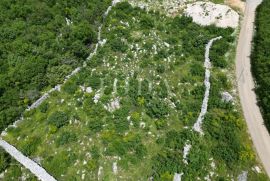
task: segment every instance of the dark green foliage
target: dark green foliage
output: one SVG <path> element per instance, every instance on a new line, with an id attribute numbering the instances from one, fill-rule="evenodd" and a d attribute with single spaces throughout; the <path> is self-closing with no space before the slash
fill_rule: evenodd
<path id="1" fill-rule="evenodd" d="M 113 38 L 110 42 L 110 43 L 112 50 L 118 52 L 118 51 L 120 52 L 124 52 L 126 51 L 128 47 L 121 39 L 115 38 L 114 40 Z"/>
<path id="2" fill-rule="evenodd" d="M 72 142 L 76 142 L 77 141 L 77 137 L 76 134 L 71 132 L 66 131 L 60 134 L 60 135 L 56 140 L 56 145 L 59 146 L 67 144 Z"/>
<path id="3" fill-rule="evenodd" d="M 176 16 L 173 21 L 172 26 L 175 26 L 173 27 L 183 29 L 185 28 L 192 23 L 192 18 L 187 16 Z"/>
<path id="4" fill-rule="evenodd" d="M 67 81 L 69 82 L 65 83 L 62 89 L 63 89 L 63 91 L 67 92 L 69 94 L 73 95 L 77 89 L 78 87 L 74 81 Z"/>
<path id="5" fill-rule="evenodd" d="M 40 137 L 32 137 L 28 138 L 26 142 L 24 142 L 21 149 L 22 149 L 22 152 L 28 156 L 29 156 L 34 153 L 35 153 L 40 143 L 41 139 Z"/>
<path id="6" fill-rule="evenodd" d="M 143 15 L 141 18 L 141 22 L 140 20 L 141 26 L 144 30 L 145 29 L 153 28 L 154 24 L 153 19 L 148 15 Z"/>
<path id="7" fill-rule="evenodd" d="M 270 1 L 263 1 L 261 5 L 257 8 L 256 23 L 256 32 L 255 37 L 253 41 L 254 47 L 251 58 L 252 67 L 252 71 L 256 81 L 256 92 L 258 96 L 258 102 L 261 108 L 262 113 L 264 118 L 265 124 L 270 131 L 270 111 L 269 113 L 270 107 L 270 58 L 269 60 L 270 54 L 270 20 L 269 16 L 270 12 Z"/>
<path id="8" fill-rule="evenodd" d="M 75 154 L 71 152 L 63 151 L 62 151 L 56 155 L 50 156 L 45 160 L 44 161 L 44 166 L 48 172 L 49 172 L 55 177 L 60 178 L 61 176 L 61 174 L 63 174 L 67 172 L 67 168 L 71 165 L 75 163 L 74 162 L 76 159 Z"/>
<path id="9" fill-rule="evenodd" d="M 158 65 L 157 70 L 158 73 L 164 73 L 165 71 L 165 66 L 161 64 L 162 65 Z"/>
<path id="10" fill-rule="evenodd" d="M 220 112 L 217 111 L 217 116 L 211 115 L 207 116 L 205 122 L 205 127 L 212 138 L 216 140 L 217 144 L 214 146 L 212 151 L 214 156 L 217 160 L 221 160 L 223 161 L 231 168 L 238 162 L 240 158 L 240 154 L 242 150 L 240 140 L 239 133 L 240 129 L 238 125 L 237 126 L 237 121 L 238 121 L 236 116 L 232 114 L 225 115 Z"/>
<path id="11" fill-rule="evenodd" d="M 211 49 L 210 57 L 211 61 L 215 67 L 218 67 L 223 68 L 227 67 L 227 63 L 228 64 L 225 59 L 225 55 L 229 48 L 228 41 L 226 39 L 222 39 L 217 42 L 214 43 Z"/>
<path id="12" fill-rule="evenodd" d="M 102 130 L 104 122 L 103 123 L 102 119 L 93 119 L 95 120 L 90 120 L 88 123 L 88 127 L 90 131 L 90 134 L 96 133 Z"/>
<path id="13" fill-rule="evenodd" d="M 169 108 L 167 104 L 162 101 L 158 99 L 153 99 L 149 100 L 149 101 L 146 106 L 147 109 L 147 113 L 150 117 L 155 118 L 161 118 L 165 116 L 169 113 Z"/>
<path id="14" fill-rule="evenodd" d="M 55 111 L 57 112 L 53 112 L 48 118 L 48 123 L 52 125 L 58 127 L 56 128 L 60 128 L 65 125 L 68 124 L 68 116 L 65 112 L 59 111 Z"/>
<path id="15" fill-rule="evenodd" d="M 93 146 L 90 152 L 91 152 L 91 155 L 93 159 L 99 159 L 101 155 L 100 156 L 100 152 L 98 148 L 99 147 Z"/>
<path id="16" fill-rule="evenodd" d="M 10 157 L 9 156 L 4 150 L 0 149 L 0 172 L 2 173 L 8 166 L 10 162 Z"/>
<path id="17" fill-rule="evenodd" d="M 95 88 L 93 89 L 97 89 L 101 87 L 101 80 L 99 76 L 94 75 L 90 77 L 87 79 L 87 81 L 90 87 Z"/>
<path id="18" fill-rule="evenodd" d="M 49 105 L 46 101 L 45 103 L 42 103 L 39 107 L 40 112 L 45 113 L 46 113 L 49 107 Z"/>
<path id="19" fill-rule="evenodd" d="M 204 71 L 205 71 L 203 66 L 201 65 L 203 64 L 196 63 L 192 65 L 191 64 L 191 68 L 190 71 L 192 75 L 197 76 L 203 76 L 204 75 Z"/>
<path id="20" fill-rule="evenodd" d="M 153 158 L 153 169 L 152 167 L 153 172 L 153 176 L 155 180 L 159 180 L 162 181 L 163 174 L 169 171 L 170 174 L 174 175 L 174 173 L 181 173 L 182 169 L 182 155 L 180 152 L 174 151 L 168 151 L 166 152 L 164 151 L 154 157 Z"/>
<path id="21" fill-rule="evenodd" d="M 2 130 L 9 124 L 17 119 L 25 108 L 40 96 L 39 93 L 49 86 L 54 86 L 59 83 L 63 82 L 65 76 L 69 74 L 75 67 L 79 66 L 84 59 L 89 55 L 93 43 L 97 42 L 97 28 L 103 20 L 103 15 L 108 6 L 111 4 L 111 0 L 99 0 L 65 1 L 61 0 L 57 1 L 52 0 L 48 1 L 40 1 L 24 0 L 22 1 L 0 1 L 0 33 L 1 31 L 0 59 L 0 130 Z M 72 21 L 72 24 L 67 25 L 66 18 Z"/>

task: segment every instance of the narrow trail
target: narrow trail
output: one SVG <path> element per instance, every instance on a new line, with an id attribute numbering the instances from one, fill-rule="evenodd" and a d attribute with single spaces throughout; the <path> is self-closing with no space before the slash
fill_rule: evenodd
<path id="1" fill-rule="evenodd" d="M 263 118 L 261 114 L 260 110 L 257 104 L 257 100 L 256 95 L 254 91 L 255 86 L 251 71 L 250 57 L 252 48 L 252 41 L 254 29 L 254 25 L 256 8 L 263 0 L 246 0 L 246 8 L 244 18 L 241 29 L 237 48 L 236 61 L 236 71 L 238 83 L 238 90 L 243 111 L 244 115 L 248 128 L 250 134 L 258 155 L 269 177 L 270 177 L 270 136 L 268 131 L 264 124 Z"/>
<path id="2" fill-rule="evenodd" d="M 49 173 L 47 173 L 45 169 L 29 158 L 22 153 L 13 146 L 8 143 L 1 138 L 1 136 L 5 136 L 6 134 L 7 128 L 1 133 L 0 140 L 0 146 L 16 160 L 32 172 L 36 177 L 42 181 L 56 181 L 56 179 L 52 177 Z M 77 67 L 77 68 L 70 73 L 70 74 L 65 77 L 63 84 L 62 84 L 56 85 L 56 86 L 45 93 L 36 101 L 25 110 L 25 111 L 29 111 L 36 108 L 40 105 L 48 98 L 49 98 L 50 94 L 51 93 L 55 91 L 60 91 L 62 86 L 64 84 L 74 75 L 78 73 L 81 69 L 83 67 Z M 102 22 L 98 29 L 98 43 L 96 43 L 94 50 L 89 56 L 83 65 L 84 67 L 87 65 L 87 61 L 90 61 L 94 55 L 96 55 L 98 49 L 100 45 L 104 44 L 104 41 L 101 40 L 101 33 L 103 25 L 103 23 Z M 112 7 L 116 5 L 121 0 L 112 0 L 112 4 L 107 9 L 103 16 L 103 21 L 105 20 L 109 13 L 112 9 Z M 24 120 L 24 118 L 22 117 L 16 121 L 11 125 L 8 127 L 16 127 L 18 123 Z"/>

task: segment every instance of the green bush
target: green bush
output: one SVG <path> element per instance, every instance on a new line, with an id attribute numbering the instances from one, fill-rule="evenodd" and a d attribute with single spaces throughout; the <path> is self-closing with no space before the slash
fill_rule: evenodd
<path id="1" fill-rule="evenodd" d="M 46 101 L 45 103 L 42 103 L 39 107 L 40 112 L 45 113 L 46 113 L 49 107 L 49 105 Z"/>
<path id="2" fill-rule="evenodd" d="M 75 94 L 76 91 L 78 87 L 74 81 L 67 81 L 69 82 L 65 83 L 63 87 L 62 86 L 63 91 L 67 92 L 67 93 L 72 95 Z"/>
<path id="3" fill-rule="evenodd" d="M 76 142 L 77 141 L 77 137 L 76 134 L 71 132 L 66 131 L 60 134 L 60 135 L 56 140 L 56 145 L 59 146 L 67 144 L 72 142 Z"/>
<path id="4" fill-rule="evenodd" d="M 2 173 L 8 166 L 10 162 L 10 157 L 4 150 L 0 148 L 0 173 Z"/>
<path id="5" fill-rule="evenodd" d="M 64 112 L 60 111 L 55 111 L 57 112 L 54 112 L 49 116 L 47 120 L 48 120 L 48 123 L 52 125 L 58 127 L 56 128 L 61 128 L 63 126 L 68 124 L 69 123 L 69 119 L 68 115 Z"/>
<path id="6" fill-rule="evenodd" d="M 164 119 L 160 120 L 156 120 L 155 123 L 157 129 L 159 130 L 164 129 L 167 125 L 167 124 L 166 120 L 162 120 Z"/>
<path id="7" fill-rule="evenodd" d="M 162 118 L 166 116 L 169 112 L 169 108 L 164 101 L 162 101 L 158 99 L 152 99 L 147 103 L 146 107 L 147 109 L 147 113 L 150 117 L 155 118 Z"/>
<path id="8" fill-rule="evenodd" d="M 90 120 L 88 123 L 88 127 L 91 132 L 91 133 L 95 133 L 100 132 L 103 128 L 104 121 L 103 123 L 102 119 L 93 119 L 95 120 Z"/>
<path id="9" fill-rule="evenodd" d="M 191 65 L 190 70 L 191 74 L 195 76 L 203 76 L 205 71 L 203 65 L 202 67 L 202 62 L 201 64 L 197 63 L 195 63 Z"/>
<path id="10" fill-rule="evenodd" d="M 23 143 L 22 148 L 22 152 L 28 156 L 30 156 L 34 153 L 36 152 L 38 147 L 41 142 L 41 138 L 39 137 L 31 137 L 27 139 L 26 142 Z"/>

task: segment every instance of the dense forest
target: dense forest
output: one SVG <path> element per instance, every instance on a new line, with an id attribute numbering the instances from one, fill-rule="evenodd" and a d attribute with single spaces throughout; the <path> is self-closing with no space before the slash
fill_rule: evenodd
<path id="1" fill-rule="evenodd" d="M 256 22 L 256 33 L 253 44 L 254 44 L 253 52 L 251 57 L 252 61 L 252 69 L 256 82 L 256 92 L 258 96 L 258 101 L 262 111 L 265 123 L 270 131 L 270 73 L 270 21 L 269 17 L 270 11 L 270 1 L 265 0 L 257 9 Z"/>
<path id="2" fill-rule="evenodd" d="M 112 1 L 110 0 L 93 0 L 89 1 L 85 0 L 80 1 L 62 0 L 22 0 L 18 1 L 2 0 L 0 2 L 0 69 L 0 131 L 7 127 L 7 126 L 18 118 L 24 109 L 40 96 L 41 92 L 47 88 L 52 87 L 63 81 L 64 77 L 85 60 L 91 50 L 92 46 L 97 40 L 97 28 L 102 20 L 102 15 Z"/>

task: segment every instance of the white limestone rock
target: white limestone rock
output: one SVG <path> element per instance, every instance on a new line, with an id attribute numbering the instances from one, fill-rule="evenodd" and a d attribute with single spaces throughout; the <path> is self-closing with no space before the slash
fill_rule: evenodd
<path id="1" fill-rule="evenodd" d="M 184 11 L 185 15 L 192 17 L 192 18 L 194 22 L 203 26 L 208 26 L 212 24 L 213 24 L 218 27 L 225 28 L 229 27 L 233 28 L 237 28 L 239 24 L 239 14 L 228 6 L 227 5 L 215 4 L 211 2 L 207 2 L 199 1 L 198 2 L 192 3 L 187 5 L 187 7 Z"/>
<path id="2" fill-rule="evenodd" d="M 233 101 L 233 97 L 230 93 L 226 92 L 222 92 L 221 94 L 222 98 L 223 101 L 228 103 L 229 102 Z"/>

